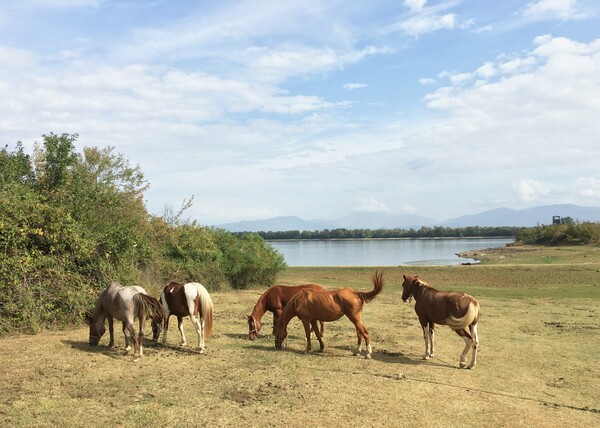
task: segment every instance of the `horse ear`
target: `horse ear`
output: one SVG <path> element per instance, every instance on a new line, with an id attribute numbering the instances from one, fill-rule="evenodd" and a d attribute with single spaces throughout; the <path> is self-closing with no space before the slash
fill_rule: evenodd
<path id="1" fill-rule="evenodd" d="M 404 280 L 408 279 L 406 277 L 406 275 L 403 275 Z"/>

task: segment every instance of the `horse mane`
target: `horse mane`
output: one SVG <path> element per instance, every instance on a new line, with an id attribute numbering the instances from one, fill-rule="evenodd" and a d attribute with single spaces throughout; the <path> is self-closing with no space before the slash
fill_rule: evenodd
<path id="1" fill-rule="evenodd" d="M 310 293 L 310 290 L 302 290 L 293 296 L 287 303 L 284 307 L 281 315 L 278 321 L 278 324 L 276 329 L 277 333 L 281 328 L 285 328 L 296 314 L 295 310 L 296 302 L 302 298 L 305 294 Z"/>

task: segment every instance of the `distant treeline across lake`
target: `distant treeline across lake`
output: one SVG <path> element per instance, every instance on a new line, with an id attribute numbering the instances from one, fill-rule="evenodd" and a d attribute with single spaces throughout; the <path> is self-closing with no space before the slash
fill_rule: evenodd
<path id="1" fill-rule="evenodd" d="M 347 239 L 378 239 L 401 238 L 446 238 L 453 237 L 457 238 L 466 237 L 513 237 L 524 228 L 520 227 L 485 227 L 475 226 L 454 228 L 439 226 L 431 227 L 423 226 L 417 230 L 412 228 L 408 229 L 351 229 L 339 228 L 331 230 L 327 229 L 319 231 L 301 231 L 297 230 L 279 231 L 264 231 L 256 232 L 266 240 L 300 240 Z"/>

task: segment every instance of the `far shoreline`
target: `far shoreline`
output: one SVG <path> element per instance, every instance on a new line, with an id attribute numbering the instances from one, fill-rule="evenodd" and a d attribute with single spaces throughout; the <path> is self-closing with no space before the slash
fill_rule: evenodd
<path id="1" fill-rule="evenodd" d="M 476 240 L 487 239 L 491 240 L 498 239 L 496 240 L 517 239 L 513 236 L 482 236 L 466 237 L 449 236 L 445 237 L 402 237 L 380 238 L 307 238 L 298 238 L 280 239 L 282 238 L 274 239 L 265 239 L 266 242 L 285 242 L 308 241 L 375 241 L 408 240 L 449 240 L 453 239 L 470 240 Z"/>

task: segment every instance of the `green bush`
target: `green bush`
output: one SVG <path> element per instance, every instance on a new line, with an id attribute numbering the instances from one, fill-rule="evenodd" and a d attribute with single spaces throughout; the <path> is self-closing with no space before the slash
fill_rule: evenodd
<path id="1" fill-rule="evenodd" d="M 149 215 L 143 202 L 143 193 L 148 187 L 138 166 L 134 167 L 111 147 L 103 149 L 86 147 L 80 155 L 73 147 L 78 135 L 43 135 L 43 143 L 36 146 L 33 156 L 26 154 L 20 142 L 12 152 L 7 146 L 0 150 L 0 282 L 0 333 L 12 331 L 35 332 L 45 327 L 69 325 L 81 319 L 83 314 L 91 309 L 97 296 L 110 281 L 143 285 L 156 294 L 166 282 L 173 280 L 184 282 L 199 281 L 213 291 L 228 282 L 233 288 L 244 288 L 252 284 L 271 285 L 284 266 L 283 257 L 256 235 L 236 237 L 227 232 L 209 229 L 194 222 L 179 223 L 179 215 L 165 219 Z M 190 208 L 191 200 L 183 207 Z"/>

